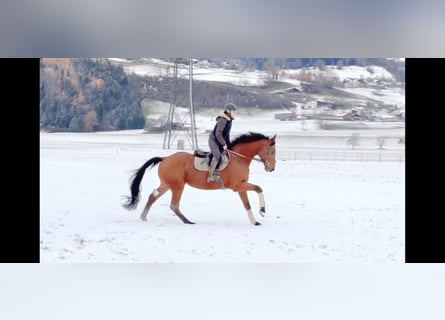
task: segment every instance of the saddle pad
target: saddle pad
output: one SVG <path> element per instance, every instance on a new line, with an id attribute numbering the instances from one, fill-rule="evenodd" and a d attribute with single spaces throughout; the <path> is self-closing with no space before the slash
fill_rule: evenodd
<path id="1" fill-rule="evenodd" d="M 194 168 L 200 171 L 209 171 L 209 167 L 208 162 L 209 164 L 209 158 L 207 157 L 202 157 L 194 156 Z M 218 171 L 222 171 L 228 164 L 228 160 L 227 156 L 223 154 L 222 156 L 222 160 L 220 165 L 219 168 L 217 168 Z"/>

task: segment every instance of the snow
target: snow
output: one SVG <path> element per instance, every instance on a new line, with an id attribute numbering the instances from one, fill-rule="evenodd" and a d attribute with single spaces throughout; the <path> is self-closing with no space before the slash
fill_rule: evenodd
<path id="1" fill-rule="evenodd" d="M 379 66 L 369 66 L 365 67 L 357 66 L 343 66 L 340 68 L 333 66 L 326 66 L 326 68 L 332 75 L 336 77 L 341 81 L 348 79 L 389 79 L 393 80 L 394 78 L 390 72 L 383 68 Z M 316 69 L 316 72 L 320 72 L 320 70 Z"/>
<path id="2" fill-rule="evenodd" d="M 400 109 L 405 110 L 405 94 L 404 89 L 399 88 L 383 89 L 376 90 L 371 88 L 341 88 L 341 90 L 355 94 L 370 99 L 382 102 L 387 104 L 396 105 Z"/>
<path id="3" fill-rule="evenodd" d="M 381 127 L 361 131 L 362 144 L 354 151 L 344 143 L 352 131 L 344 130 L 320 131 L 313 122 L 306 121 L 305 130 L 301 127 L 302 121 L 285 122 L 274 120 L 271 113 L 247 114 L 240 112 L 233 125 L 232 138 L 239 134 L 255 131 L 268 135 L 277 134 L 277 164 L 274 173 L 265 172 L 263 165 L 253 161 L 250 168 L 250 181 L 263 187 L 266 203 L 266 217 L 262 218 L 258 213 L 259 207 L 258 196 L 253 191 L 248 194 L 256 218 L 263 225 L 255 226 L 250 224 L 238 195 L 230 190 L 199 190 L 186 186 L 182 197 L 181 208 L 187 218 L 197 224 L 185 225 L 169 209 L 170 195 L 169 191 L 155 203 L 149 213 L 147 222 L 142 222 L 139 217 L 148 196 L 158 186 L 157 167 L 147 171 L 142 182 L 141 202 L 135 211 L 127 211 L 121 207 L 122 197 L 130 194 L 128 182 L 132 172 L 153 156 L 166 156 L 176 152 L 176 142 L 169 151 L 162 149 L 164 134 L 148 134 L 140 130 L 88 133 L 40 133 L 40 172 L 41 262 L 148 262 L 233 263 L 261 262 L 280 263 L 306 262 L 361 263 L 404 263 L 405 168 L 403 147 L 396 142 L 405 135 L 404 127 Z M 214 126 L 214 117 L 197 114 L 198 144 L 201 149 L 208 150 L 206 130 Z M 389 139 L 384 150 L 379 150 L 374 139 L 383 134 Z M 180 132 L 176 139 L 186 139 L 186 151 L 191 151 L 185 135 Z M 376 161 L 379 153 L 385 161 Z"/>
<path id="4" fill-rule="evenodd" d="M 193 78 L 196 80 L 211 81 L 228 82 L 237 85 L 248 85 L 252 86 L 259 85 L 263 85 L 265 80 L 269 78 L 267 71 L 230 69 L 212 66 L 207 61 L 193 64 Z M 326 72 L 314 67 L 298 69 L 283 69 L 280 73 L 280 81 L 296 84 L 300 82 L 293 78 L 302 71 L 316 74 L 327 73 L 332 77 L 336 77 L 341 81 L 348 79 L 381 79 L 394 80 L 392 74 L 382 67 L 378 66 L 368 66 L 364 67 L 358 66 L 343 66 L 341 67 L 327 65 Z M 171 72 L 173 72 L 173 63 L 154 58 L 144 59 L 144 63 L 137 63 L 133 64 L 124 59 L 112 58 L 113 61 L 124 63 L 123 66 L 126 71 L 140 75 L 156 76 L 165 72 L 167 68 L 171 68 Z M 189 65 L 178 64 L 178 75 L 188 77 L 189 71 Z"/>
<path id="5" fill-rule="evenodd" d="M 268 77 L 266 72 L 256 71 L 245 71 L 233 70 L 222 68 L 210 67 L 205 64 L 195 64 L 193 67 L 193 80 L 208 81 L 227 82 L 235 85 L 244 86 L 260 86 L 264 84 Z M 125 70 L 130 73 L 134 73 L 141 76 L 173 76 L 174 68 L 174 64 L 169 62 L 163 61 L 159 59 L 144 59 L 144 63 L 138 64 L 122 64 Z M 189 78 L 189 65 L 178 64 L 178 76 L 180 77 Z"/>
<path id="6" fill-rule="evenodd" d="M 341 67 L 327 65 L 325 72 L 314 67 L 299 69 L 285 69 L 280 72 L 280 81 L 299 87 L 301 86 L 301 81 L 295 79 L 298 73 L 302 71 L 317 74 L 323 73 L 326 76 L 337 78 L 341 82 L 346 80 L 351 81 L 365 80 L 368 81 L 394 81 L 394 77 L 385 69 L 379 66 L 343 66 Z M 239 86 L 264 86 L 271 76 L 265 71 L 253 70 L 235 70 L 222 68 L 209 65 L 205 60 L 204 62 L 194 64 L 193 69 L 193 79 L 201 81 L 213 81 L 230 83 Z M 365 99 L 370 99 L 391 105 L 397 105 L 398 108 L 404 110 L 405 106 L 405 90 L 401 87 L 389 87 L 376 89 L 362 86 L 355 84 L 355 87 L 337 88 L 361 96 Z M 123 68 L 129 73 L 134 73 L 143 76 L 173 76 L 174 64 L 160 59 L 148 58 L 139 63 L 130 63 L 130 61 L 116 58 L 112 58 L 113 61 L 122 63 Z M 178 77 L 189 78 L 189 65 L 178 64 Z"/>

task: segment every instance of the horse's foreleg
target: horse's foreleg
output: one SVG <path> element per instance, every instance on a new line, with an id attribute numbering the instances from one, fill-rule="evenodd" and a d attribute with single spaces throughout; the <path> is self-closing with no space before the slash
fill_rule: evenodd
<path id="1" fill-rule="evenodd" d="M 170 209 L 186 224 L 194 224 L 194 222 L 192 222 L 185 217 L 182 213 L 179 208 L 180 201 L 184 187 L 183 185 L 182 188 L 172 188 L 172 199 L 170 205 Z"/>
<path id="2" fill-rule="evenodd" d="M 150 195 L 146 205 L 144 208 L 143 212 L 142 212 L 140 217 L 142 221 L 147 221 L 147 215 L 150 209 L 154 202 L 162 196 L 165 192 L 169 190 L 169 188 L 164 185 L 162 185 L 156 189 L 154 189 L 152 193 Z"/>
<path id="3" fill-rule="evenodd" d="M 252 224 L 256 225 L 260 225 L 260 223 L 255 220 L 253 213 L 251 209 L 250 204 L 248 198 L 247 191 L 240 191 L 238 192 L 243 204 L 245 209 L 246 209 L 249 220 Z"/>
<path id="4" fill-rule="evenodd" d="M 258 192 L 260 208 L 259 212 L 262 217 L 266 216 L 265 215 L 265 202 L 264 195 L 262 191 L 262 190 L 259 192 Z M 259 188 L 261 189 L 260 186 Z"/>
<path id="5" fill-rule="evenodd" d="M 245 202 L 242 197 L 241 192 L 254 191 L 258 194 L 260 207 L 260 212 L 259 210 L 260 215 L 264 217 L 266 212 L 265 207 L 265 201 L 264 197 L 263 190 L 260 186 L 245 182 L 241 184 L 240 184 L 237 189 L 240 194 L 242 201 L 243 199 L 243 203 L 245 206 L 246 210 L 248 210 L 249 219 L 253 224 L 252 220 L 253 221 L 250 217 L 251 212 L 250 207 L 250 203 L 249 205 L 248 200 L 247 201 L 248 209 L 246 206 Z M 246 199 L 247 199 L 247 195 L 246 194 Z"/>

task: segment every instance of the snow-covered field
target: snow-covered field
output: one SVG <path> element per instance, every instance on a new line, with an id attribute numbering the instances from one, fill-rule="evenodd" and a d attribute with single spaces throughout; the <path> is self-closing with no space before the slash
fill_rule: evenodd
<path id="1" fill-rule="evenodd" d="M 248 131 L 256 131 L 267 135 L 277 133 L 277 164 L 275 172 L 266 173 L 262 165 L 255 162 L 251 164 L 250 181 L 264 188 L 267 212 L 265 218 L 255 216 L 263 225 L 255 226 L 250 224 L 238 195 L 229 190 L 203 191 L 186 186 L 181 203 L 182 212 L 196 225 L 184 225 L 169 209 L 170 193 L 166 194 L 154 204 L 145 223 L 138 219 L 150 192 L 158 185 L 157 168 L 147 171 L 142 182 L 141 202 L 135 212 L 122 209 L 122 196 L 129 195 L 129 180 L 132 170 L 137 169 L 149 158 L 171 154 L 176 151 L 176 144 L 169 150 L 163 150 L 163 134 L 147 134 L 140 130 L 88 133 L 40 133 L 40 176 L 41 262 L 235 262 L 344 262 L 348 263 L 377 262 L 404 262 L 405 161 L 301 160 L 288 159 L 281 153 L 308 149 L 350 151 L 343 141 L 332 137 L 348 137 L 350 131 L 317 131 L 308 121 L 305 132 L 300 129 L 298 122 L 265 121 L 262 117 L 244 117 L 240 114 L 233 124 L 232 137 Z M 369 137 L 369 146 L 364 142 L 360 149 L 379 151 L 370 141 L 383 133 L 394 139 L 385 146 L 387 152 L 405 152 L 394 140 L 404 135 L 404 128 L 390 129 L 384 127 L 361 134 Z M 213 126 L 214 121 L 206 117 L 197 117 L 199 147 L 207 151 L 205 130 Z M 250 201 L 256 215 L 259 207 L 257 194 L 249 193 Z M 185 139 L 181 132 L 177 139 Z M 187 142 L 186 150 L 191 151 Z"/>

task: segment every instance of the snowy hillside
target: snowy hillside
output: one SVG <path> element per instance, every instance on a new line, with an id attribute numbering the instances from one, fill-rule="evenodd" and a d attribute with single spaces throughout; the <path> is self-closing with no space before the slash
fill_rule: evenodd
<path id="1" fill-rule="evenodd" d="M 297 80 L 298 74 L 302 72 L 316 76 L 322 76 L 327 79 L 334 79 L 342 85 L 336 86 L 334 88 L 356 95 L 358 99 L 362 99 L 366 104 L 366 101 L 374 101 L 389 105 L 396 105 L 398 109 L 405 110 L 405 91 L 404 86 L 396 82 L 393 75 L 385 69 L 379 66 L 368 66 L 364 67 L 353 65 L 351 66 L 326 66 L 323 71 L 315 67 L 296 69 L 288 69 L 280 70 L 279 81 L 300 88 L 303 81 Z M 193 80 L 206 81 L 224 82 L 239 86 L 264 86 L 270 79 L 270 74 L 265 71 L 233 67 L 229 68 L 224 63 L 216 64 L 206 60 L 195 62 L 193 66 Z M 154 58 L 147 58 L 136 61 L 116 58 L 110 58 L 110 61 L 121 64 L 126 72 L 144 76 L 164 77 L 173 75 L 174 63 Z M 178 64 L 178 77 L 189 78 L 189 66 L 185 64 Z"/>

